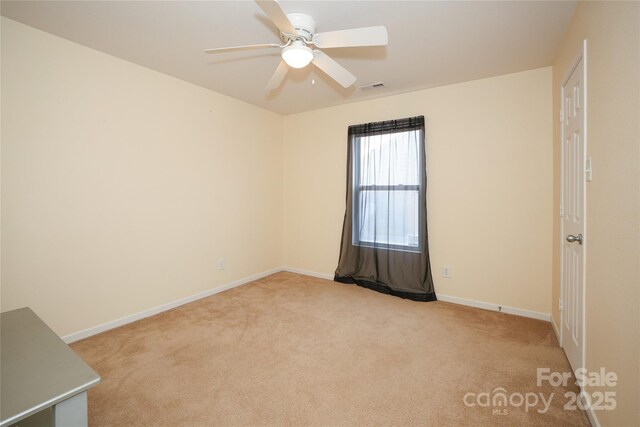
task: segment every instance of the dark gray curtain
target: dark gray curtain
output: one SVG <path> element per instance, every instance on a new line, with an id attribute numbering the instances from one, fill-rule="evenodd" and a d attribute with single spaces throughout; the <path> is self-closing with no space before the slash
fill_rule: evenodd
<path id="1" fill-rule="evenodd" d="M 427 228 L 425 140 L 424 116 L 350 126 L 348 133 L 347 196 L 339 263 L 335 273 L 335 281 L 354 284 L 388 294 L 419 301 L 436 301 L 429 259 Z"/>

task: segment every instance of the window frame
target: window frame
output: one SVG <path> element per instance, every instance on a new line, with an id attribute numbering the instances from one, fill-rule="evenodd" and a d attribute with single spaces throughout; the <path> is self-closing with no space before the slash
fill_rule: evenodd
<path id="1" fill-rule="evenodd" d="M 422 124 L 419 127 L 366 134 L 353 135 L 351 139 L 352 166 L 352 245 L 355 246 L 406 252 L 422 253 L 424 249 L 424 210 L 420 208 L 426 203 L 426 190 L 424 186 L 426 182 L 426 165 L 422 163 L 426 162 L 425 147 L 425 128 Z M 418 191 L 417 215 L 418 221 L 418 245 L 416 246 L 367 241 L 360 238 L 360 229 L 361 193 L 364 191 Z M 362 139 L 377 135 L 390 135 L 399 134 L 417 131 L 418 146 L 417 155 L 418 179 L 419 185 L 360 185 L 361 171 L 361 143 Z"/>

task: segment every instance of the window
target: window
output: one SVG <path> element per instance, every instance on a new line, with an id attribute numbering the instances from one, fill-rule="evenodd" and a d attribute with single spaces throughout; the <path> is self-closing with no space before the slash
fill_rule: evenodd
<path id="1" fill-rule="evenodd" d="M 340 248 L 340 255 L 334 278 L 338 282 L 355 284 L 387 294 L 418 301 L 436 301 L 429 257 L 428 242 L 426 194 L 427 178 L 425 171 L 425 121 L 423 116 L 388 121 L 354 125 L 348 127 L 346 204 Z"/>
<path id="2" fill-rule="evenodd" d="M 353 246 L 364 246 L 414 252 L 421 252 L 423 213 L 421 206 L 425 201 L 423 185 L 424 179 L 423 151 L 424 147 L 424 119 L 407 122 L 407 126 L 399 126 L 396 121 L 378 123 L 382 125 L 391 123 L 395 126 L 386 125 L 391 129 L 377 129 L 351 136 L 353 198 L 352 241 Z"/>

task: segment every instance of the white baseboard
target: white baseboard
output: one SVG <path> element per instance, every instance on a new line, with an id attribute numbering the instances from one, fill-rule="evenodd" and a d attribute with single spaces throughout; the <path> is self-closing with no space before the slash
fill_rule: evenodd
<path id="1" fill-rule="evenodd" d="M 499 311 L 505 313 L 541 320 L 550 321 L 552 316 L 548 313 L 544 313 L 522 309 L 485 302 L 466 299 L 437 293 L 438 300 L 446 302 L 478 308 L 494 311 Z M 282 269 L 284 271 L 316 277 L 331 280 L 333 280 L 334 275 L 326 273 L 322 273 L 284 266 Z"/>
<path id="2" fill-rule="evenodd" d="M 282 266 L 282 271 L 305 275 L 320 278 L 329 280 L 333 280 L 334 279 L 334 275 L 333 274 L 321 273 L 295 268 L 284 266 L 283 268 Z"/>
<path id="3" fill-rule="evenodd" d="M 590 422 L 591 426 L 596 427 L 600 427 L 599 421 L 593 408 L 589 406 L 585 411 L 587 415 Z M 552 315 L 550 320 L 554 332 L 561 349 L 564 353 L 564 349 L 561 347 L 560 330 Z M 581 386 L 580 391 L 585 391 Z M 574 374 L 575 376 L 575 371 Z"/>
<path id="4" fill-rule="evenodd" d="M 587 414 L 590 422 L 593 427 L 601 427 L 601 425 L 592 407 L 589 407 L 586 411 Z"/>
<path id="5" fill-rule="evenodd" d="M 259 279 L 283 270 L 281 268 L 277 268 L 263 272 L 211 289 L 189 296 L 136 313 L 77 332 L 61 337 L 64 342 L 68 344 L 106 331 L 171 309 L 224 291 Z"/>
<path id="6" fill-rule="evenodd" d="M 284 266 L 266 271 L 211 289 L 158 306 L 136 313 L 93 327 L 61 337 L 63 341 L 68 344 L 133 322 L 171 309 L 251 282 L 278 272 L 283 271 L 315 277 L 330 280 L 334 278 L 334 274 L 322 273 Z M 554 331 L 559 342 L 560 336 L 558 327 L 550 314 L 516 308 L 441 294 L 437 294 L 438 300 L 456 304 L 506 313 L 551 322 Z M 586 410 L 591 426 L 600 427 L 599 421 L 593 409 Z"/>
<path id="7" fill-rule="evenodd" d="M 560 335 L 560 331 L 558 326 L 555 321 L 553 317 L 551 315 L 551 320 L 550 320 L 555 334 L 557 339 L 558 343 L 561 343 Z"/>
<path id="8" fill-rule="evenodd" d="M 61 337 L 65 343 L 71 343 L 97 334 L 171 309 L 224 291 L 259 279 L 278 272 L 283 271 L 331 280 L 334 278 L 334 274 L 322 273 L 284 266 L 260 273 L 211 289 L 133 314 Z M 447 295 L 437 294 L 438 300 L 451 303 L 495 311 L 500 311 L 505 313 L 547 321 L 551 320 L 550 314 L 532 311 L 506 306 L 500 306 L 496 304 L 466 299 Z M 552 323 L 557 334 L 556 325 Z"/>
<path id="9" fill-rule="evenodd" d="M 472 307 L 505 313 L 549 322 L 551 318 L 550 314 L 507 306 L 462 298 L 453 296 L 445 295 L 437 293 L 438 300 Z"/>

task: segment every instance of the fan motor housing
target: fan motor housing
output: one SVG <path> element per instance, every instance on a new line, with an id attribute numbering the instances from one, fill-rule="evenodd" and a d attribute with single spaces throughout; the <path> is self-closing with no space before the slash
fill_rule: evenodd
<path id="1" fill-rule="evenodd" d="M 287 17 L 295 28 L 297 35 L 303 38 L 308 41 L 312 40 L 316 30 L 316 23 L 314 19 L 310 16 L 306 14 L 302 13 L 288 13 Z M 282 34 L 281 36 L 286 42 L 289 38 Z"/>

